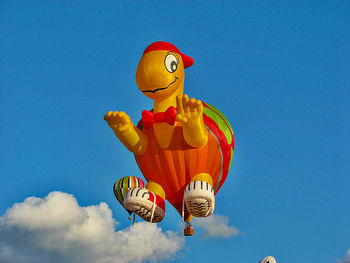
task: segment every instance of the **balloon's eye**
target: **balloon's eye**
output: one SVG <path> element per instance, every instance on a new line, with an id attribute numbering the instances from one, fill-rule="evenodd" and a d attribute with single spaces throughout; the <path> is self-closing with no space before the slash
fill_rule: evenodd
<path id="1" fill-rule="evenodd" d="M 177 66 L 178 64 L 176 56 L 172 54 L 168 54 L 165 59 L 165 66 L 168 72 L 169 71 L 171 73 L 175 72 L 177 70 Z"/>

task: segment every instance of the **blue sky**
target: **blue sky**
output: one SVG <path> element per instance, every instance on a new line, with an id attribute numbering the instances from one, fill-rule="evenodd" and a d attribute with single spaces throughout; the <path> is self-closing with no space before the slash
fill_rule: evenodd
<path id="1" fill-rule="evenodd" d="M 230 227 L 239 230 L 239 234 L 228 237 L 205 238 L 201 235 L 206 229 L 198 226 L 196 236 L 186 239 L 175 255 L 164 261 L 189 262 L 208 262 L 216 260 L 240 263 L 256 262 L 268 255 L 274 255 L 278 262 L 320 262 L 348 262 L 345 255 L 350 247 L 350 169 L 349 142 L 350 126 L 349 118 L 350 80 L 350 3 L 345 1 L 177 1 L 1 1 L 0 6 L 0 214 L 3 220 L 7 209 L 31 196 L 43 198 L 51 192 L 58 191 L 74 195 L 81 207 L 89 207 L 104 202 L 110 207 L 119 229 L 126 229 L 129 225 L 127 215 L 115 200 L 112 189 L 114 182 L 120 177 L 130 175 L 141 176 L 133 156 L 118 141 L 103 119 L 104 114 L 110 110 L 125 110 L 135 123 L 140 119 L 142 109 L 152 109 L 152 101 L 140 93 L 135 82 L 136 67 L 145 47 L 156 40 L 169 41 L 195 60 L 194 65 L 186 70 L 185 93 L 209 103 L 220 109 L 230 121 L 235 133 L 236 144 L 234 157 L 228 178 L 217 196 L 215 214 L 226 218 Z M 165 231 L 170 230 L 181 235 L 180 217 L 168 203 L 165 220 L 158 225 Z M 9 245 L 0 240 L 2 248 Z"/>

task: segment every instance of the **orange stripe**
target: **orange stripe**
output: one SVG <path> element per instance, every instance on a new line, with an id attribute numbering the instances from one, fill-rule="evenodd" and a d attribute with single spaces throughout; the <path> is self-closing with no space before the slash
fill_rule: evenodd
<path id="1" fill-rule="evenodd" d="M 168 191 L 169 192 L 171 192 L 171 189 L 172 185 L 170 181 L 168 176 L 169 176 L 166 172 L 166 170 L 162 162 L 161 158 L 161 154 L 158 154 L 153 157 L 155 167 L 159 171 L 156 175 L 155 173 L 156 178 L 162 183 L 159 183 L 163 188 L 167 196 Z"/>
<path id="2" fill-rule="evenodd" d="M 176 192 L 177 191 L 180 190 L 181 187 L 180 186 L 179 181 L 174 163 L 173 156 L 172 157 L 171 151 L 167 150 L 161 152 L 162 162 L 168 176 L 169 175 L 170 175 L 169 177 L 167 176 L 167 178 L 171 179 L 172 188 L 174 188 Z"/>
<path id="3" fill-rule="evenodd" d="M 175 152 L 177 157 L 175 164 L 176 165 L 178 174 L 182 175 L 177 177 L 179 177 L 179 182 L 181 186 L 185 185 L 187 180 L 186 175 L 186 164 L 184 147 L 186 146 L 183 138 L 182 128 L 178 128 L 181 130 L 176 130 L 177 133 L 176 134 L 177 136 L 175 141 L 175 148 L 172 148 L 177 150 L 173 150 L 174 154 Z"/>
<path id="4" fill-rule="evenodd" d="M 207 164 L 208 160 L 208 156 L 209 152 L 208 143 L 205 146 L 199 149 L 198 148 L 197 157 L 197 173 L 201 173 L 206 171 Z"/>
<path id="5" fill-rule="evenodd" d="M 185 151 L 185 155 L 186 173 L 187 173 L 186 180 L 190 179 L 195 172 L 196 170 L 196 164 L 197 162 L 195 154 L 192 153 L 192 150 L 187 150 L 189 151 Z"/>

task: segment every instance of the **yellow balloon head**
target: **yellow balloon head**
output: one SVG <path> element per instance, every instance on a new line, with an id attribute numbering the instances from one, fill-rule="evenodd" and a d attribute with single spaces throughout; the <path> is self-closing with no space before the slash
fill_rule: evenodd
<path id="1" fill-rule="evenodd" d="M 170 96 L 181 87 L 184 80 L 184 65 L 181 56 L 175 52 L 172 52 L 164 50 L 157 50 L 148 52 L 143 55 L 138 65 L 136 73 L 136 82 L 140 90 L 148 97 L 154 100 L 162 100 Z"/>

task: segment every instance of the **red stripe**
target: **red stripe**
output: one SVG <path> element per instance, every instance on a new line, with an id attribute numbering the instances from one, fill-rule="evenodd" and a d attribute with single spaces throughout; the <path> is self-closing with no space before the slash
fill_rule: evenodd
<path id="1" fill-rule="evenodd" d="M 163 209 L 164 212 L 165 210 L 165 202 L 163 198 L 156 194 L 152 194 L 150 191 L 149 196 L 149 201 L 154 202 L 154 195 L 156 196 L 156 200 L 155 204 L 159 206 L 162 210 Z"/>
<path id="2" fill-rule="evenodd" d="M 213 111 L 214 112 L 223 120 L 227 127 L 229 129 L 232 136 L 233 139 L 233 132 L 228 124 L 225 120 L 226 119 L 222 118 L 221 114 L 216 111 L 208 106 L 205 102 L 202 102 L 204 107 L 205 107 Z"/>
<path id="3" fill-rule="evenodd" d="M 222 168 L 222 177 L 218 187 L 214 194 L 216 194 L 219 190 L 225 181 L 227 177 L 228 173 L 228 169 L 230 158 L 230 153 L 231 155 L 230 148 L 231 148 L 227 141 L 225 134 L 222 132 L 215 121 L 205 114 L 203 114 L 203 116 L 204 122 L 207 126 L 217 137 L 219 141 L 222 154 L 223 161 Z"/>
<path id="4" fill-rule="evenodd" d="M 144 184 L 143 180 L 137 177 L 138 182 L 139 184 L 139 188 L 144 188 Z"/>

